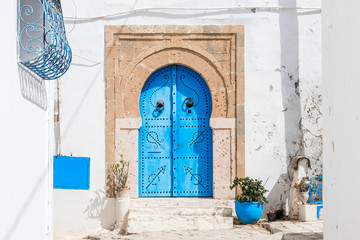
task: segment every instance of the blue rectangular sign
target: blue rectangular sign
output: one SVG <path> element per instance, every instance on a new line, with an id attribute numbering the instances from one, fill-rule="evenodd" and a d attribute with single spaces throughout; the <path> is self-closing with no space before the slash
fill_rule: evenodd
<path id="1" fill-rule="evenodd" d="M 90 187 L 90 158 L 84 157 L 59 156 L 54 156 L 54 167 L 53 184 L 55 189 L 73 189 L 88 190 Z"/>

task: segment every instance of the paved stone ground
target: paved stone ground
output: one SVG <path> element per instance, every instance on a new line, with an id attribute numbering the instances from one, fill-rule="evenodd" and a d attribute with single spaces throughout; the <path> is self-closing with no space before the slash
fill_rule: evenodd
<path id="1" fill-rule="evenodd" d="M 233 229 L 223 230 L 201 231 L 171 232 L 162 232 L 127 235 L 119 235 L 117 231 L 113 231 L 103 230 L 97 234 L 83 239 L 98 240 L 169 240 L 173 239 L 200 240 L 246 240 L 318 240 L 323 239 L 322 234 L 322 221 L 310 222 L 284 221 L 275 221 L 277 222 L 255 224 L 253 225 L 235 225 Z"/>
<path id="2" fill-rule="evenodd" d="M 323 220 L 310 222 L 288 221 L 278 221 L 267 223 L 260 224 L 271 233 L 282 233 L 283 235 L 282 240 L 319 240 L 323 239 Z"/>
<path id="3" fill-rule="evenodd" d="M 167 232 L 145 233 L 140 234 L 142 235 L 133 234 L 135 235 L 127 235 L 125 236 L 117 235 L 117 231 L 104 231 L 98 235 L 92 236 L 87 239 L 94 240 L 147 240 L 168 240 L 175 239 L 198 240 L 232 240 L 236 239 L 243 240 L 249 240 L 253 239 L 260 240 L 264 239 L 275 240 L 281 240 L 282 236 L 282 233 L 272 234 L 272 235 L 265 229 L 258 225 L 242 225 L 238 226 L 235 226 L 234 229 L 223 230 L 201 231 Z"/>

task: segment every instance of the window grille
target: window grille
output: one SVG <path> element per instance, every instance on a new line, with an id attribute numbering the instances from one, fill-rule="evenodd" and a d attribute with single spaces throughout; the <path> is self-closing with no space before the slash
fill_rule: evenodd
<path id="1" fill-rule="evenodd" d="M 72 52 L 67 40 L 63 18 L 60 0 L 19 0 L 18 25 L 19 58 L 21 63 L 45 80 L 52 80 L 61 77 L 68 69 L 70 65 L 72 57 Z"/>

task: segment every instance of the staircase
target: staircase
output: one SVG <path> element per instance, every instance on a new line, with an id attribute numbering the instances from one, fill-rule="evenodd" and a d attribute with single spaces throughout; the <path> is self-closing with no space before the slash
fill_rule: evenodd
<path id="1" fill-rule="evenodd" d="M 131 199 L 131 201 L 128 218 L 127 232 L 132 233 L 139 233 L 161 231 L 173 231 L 196 230 L 226 229 L 233 228 L 233 223 L 232 210 L 234 205 L 233 200 L 223 200 L 204 198 L 141 198 L 137 199 Z"/>

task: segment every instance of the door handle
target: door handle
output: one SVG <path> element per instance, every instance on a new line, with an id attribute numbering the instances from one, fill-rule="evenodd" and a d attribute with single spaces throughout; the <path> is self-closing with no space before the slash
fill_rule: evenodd
<path id="1" fill-rule="evenodd" d="M 159 111 L 161 113 L 164 109 L 164 102 L 162 100 L 158 100 L 156 106 L 157 111 Z"/>
<path id="2" fill-rule="evenodd" d="M 185 99 L 184 102 L 188 108 L 194 107 L 193 106 L 193 102 L 191 98 L 189 97 Z"/>

